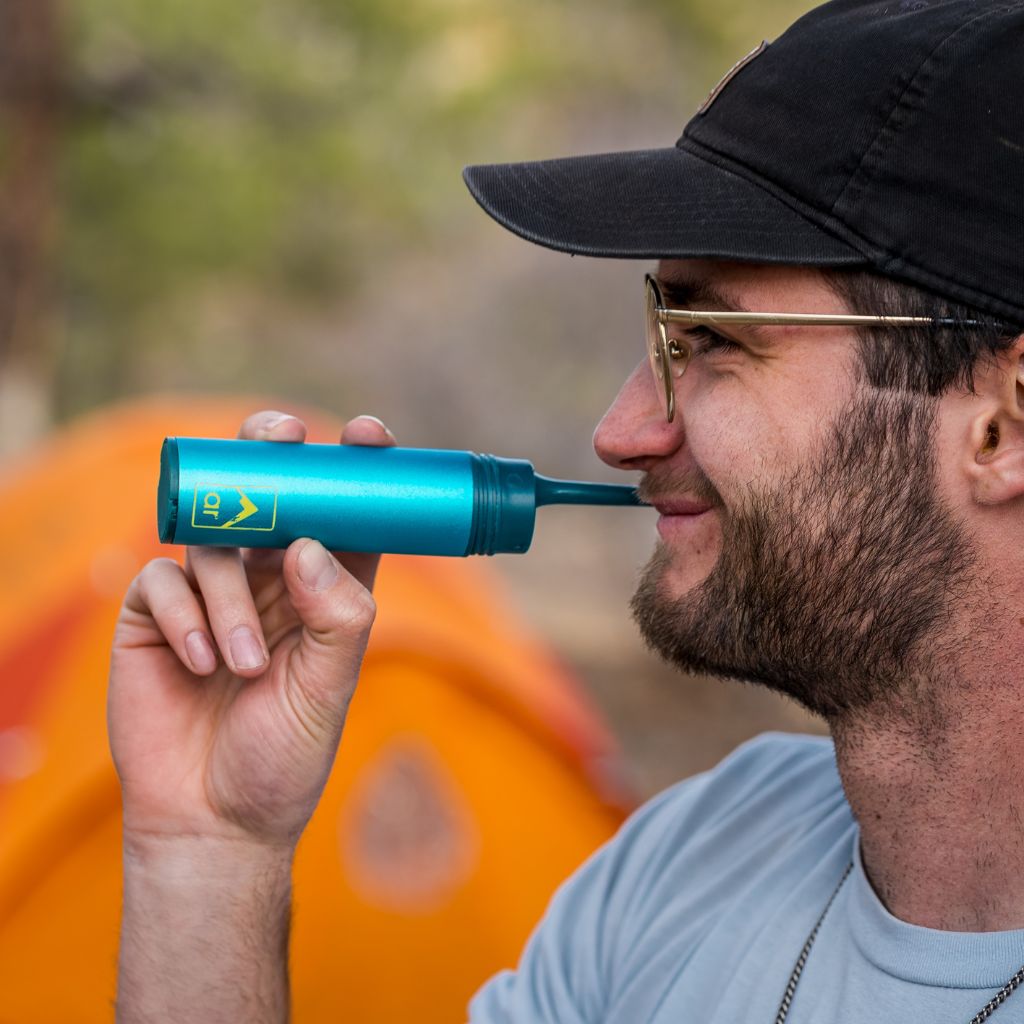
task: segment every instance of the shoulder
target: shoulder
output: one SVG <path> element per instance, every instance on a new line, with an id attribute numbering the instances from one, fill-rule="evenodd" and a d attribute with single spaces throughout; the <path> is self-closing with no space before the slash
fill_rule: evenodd
<path id="1" fill-rule="evenodd" d="M 705 864 L 709 848 L 721 842 L 732 855 L 732 844 L 742 836 L 744 849 L 755 849 L 760 839 L 769 841 L 780 828 L 790 834 L 835 809 L 848 810 L 836 767 L 833 743 L 830 738 L 767 732 L 741 745 L 712 769 L 671 786 L 646 803 L 626 823 L 610 844 L 619 847 L 619 855 L 631 860 L 634 853 L 647 860 L 654 850 L 661 850 L 673 860 L 686 859 L 687 850 L 698 849 Z"/>
<path id="2" fill-rule="evenodd" d="M 717 918 L 755 878 L 781 861 L 798 873 L 820 855 L 821 843 L 849 826 L 851 819 L 838 778 L 830 739 L 769 733 L 743 744 L 713 769 L 676 784 L 646 802 L 598 852 L 560 889 L 527 947 L 518 972 L 499 975 L 473 1001 L 473 1021 L 556 1021 L 565 1024 L 603 1020 L 610 1004 L 630 990 L 629 978 L 646 979 L 639 989 L 656 991 L 647 973 L 660 957 L 669 957 L 665 970 L 674 971 L 700 943 Z"/>
<path id="3" fill-rule="evenodd" d="M 559 900 L 569 922 L 602 932 L 606 922 L 614 922 L 614 933 L 627 944 L 642 940 L 654 919 L 662 917 L 667 908 L 692 919 L 695 905 L 713 893 L 726 900 L 735 887 L 779 861 L 812 863 L 822 847 L 849 829 L 853 818 L 843 792 L 830 738 L 768 732 L 743 744 L 712 769 L 671 786 L 644 804 L 563 888 Z"/>
<path id="4" fill-rule="evenodd" d="M 776 732 L 765 732 L 741 744 L 704 776 L 715 777 L 719 784 L 736 786 L 743 791 L 745 781 L 756 781 L 760 792 L 764 783 L 777 774 L 807 776 L 808 780 L 819 778 L 821 771 L 835 770 L 835 758 L 833 742 L 830 737 Z M 684 786 L 688 780 L 684 780 L 673 788 Z"/>
<path id="5" fill-rule="evenodd" d="M 740 815 L 749 828 L 761 820 L 768 822 L 782 815 L 792 816 L 820 811 L 822 806 L 844 801 L 831 740 L 825 737 L 767 732 L 742 744 L 712 769 L 671 786 L 646 803 L 627 822 L 613 842 L 635 842 L 641 835 L 650 841 L 669 840 L 675 844 L 706 828 L 715 828 Z"/>
<path id="6" fill-rule="evenodd" d="M 767 733 L 742 745 L 710 771 L 674 785 L 640 809 L 601 853 L 605 869 L 578 898 L 601 907 L 600 922 L 605 926 L 602 967 L 612 990 L 622 991 L 628 977 L 645 976 L 643 965 L 664 950 L 683 961 L 700 946 L 723 916 L 745 906 L 748 913 L 764 913 L 851 832 L 853 817 L 841 786 L 831 739 Z"/>
<path id="7" fill-rule="evenodd" d="M 836 766 L 833 742 L 828 737 L 770 732 L 760 735 L 742 744 L 715 767 L 703 775 L 704 785 L 725 807 L 760 805 L 770 808 L 781 802 L 795 806 L 815 805 L 822 799 L 841 794 L 841 785 Z M 671 788 L 682 798 L 688 783 L 684 781 Z"/>

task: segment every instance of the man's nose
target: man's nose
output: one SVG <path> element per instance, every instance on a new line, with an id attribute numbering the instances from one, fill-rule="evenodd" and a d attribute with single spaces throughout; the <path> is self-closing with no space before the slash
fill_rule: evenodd
<path id="1" fill-rule="evenodd" d="M 648 363 L 644 359 L 627 379 L 610 407 L 599 423 L 594 434 L 593 443 L 598 456 L 607 464 L 618 469 L 646 471 L 657 462 L 676 451 L 683 441 L 684 433 L 678 408 L 673 422 L 669 423 L 655 388 L 655 383 Z"/>

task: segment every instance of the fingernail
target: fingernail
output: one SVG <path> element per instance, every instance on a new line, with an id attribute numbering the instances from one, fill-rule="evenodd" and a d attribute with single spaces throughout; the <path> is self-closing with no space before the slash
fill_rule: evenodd
<path id="1" fill-rule="evenodd" d="M 318 541 L 312 539 L 300 551 L 297 564 L 298 574 L 303 583 L 309 588 L 315 591 L 326 590 L 334 584 L 338 575 L 338 563 Z"/>
<path id="2" fill-rule="evenodd" d="M 384 432 L 391 440 L 395 440 L 395 436 L 387 426 L 383 422 L 380 418 L 370 414 L 361 414 L 354 418 L 362 418 L 370 420 L 378 424 Z"/>
<path id="3" fill-rule="evenodd" d="M 296 418 L 288 414 L 279 414 L 264 422 L 259 431 L 263 436 L 270 433 L 283 422 Z"/>
<path id="4" fill-rule="evenodd" d="M 210 640 L 202 630 L 194 630 L 188 634 L 185 640 L 186 651 L 195 672 L 205 674 L 211 672 L 216 668 L 217 662 L 216 656 Z"/>
<path id="5" fill-rule="evenodd" d="M 252 629 L 247 626 L 238 626 L 229 634 L 229 648 L 235 668 L 244 669 L 258 668 L 264 664 L 265 658 L 263 650 Z"/>

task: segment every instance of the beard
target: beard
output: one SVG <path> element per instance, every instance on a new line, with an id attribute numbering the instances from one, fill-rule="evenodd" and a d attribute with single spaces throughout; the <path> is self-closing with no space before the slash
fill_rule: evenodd
<path id="1" fill-rule="evenodd" d="M 942 658 L 951 608 L 969 592 L 975 555 L 963 527 L 938 497 L 933 443 L 937 401 L 915 393 L 863 389 L 828 428 L 820 454 L 770 491 L 750 487 L 734 509 L 727 509 L 707 476 L 656 479 L 649 473 L 640 486 L 642 498 L 685 491 L 715 505 L 721 518 L 721 553 L 706 580 L 679 597 L 667 596 L 663 581 L 674 557 L 663 541 L 644 570 L 630 606 L 647 645 L 682 670 L 757 683 L 791 697 L 813 713 L 835 722 L 858 710 L 908 706 L 908 702 L 928 698 L 923 685 Z"/>

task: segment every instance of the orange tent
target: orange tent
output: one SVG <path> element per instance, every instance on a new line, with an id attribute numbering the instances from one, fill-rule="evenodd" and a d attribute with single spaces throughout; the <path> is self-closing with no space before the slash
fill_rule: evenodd
<path id="1" fill-rule="evenodd" d="M 450 1022 L 461 1018 L 469 995 L 495 970 L 512 965 L 555 885 L 616 828 L 624 811 L 616 795 L 613 746 L 566 673 L 510 613 L 486 564 L 479 560 L 387 557 L 378 578 L 379 616 L 335 771 L 296 857 L 292 965 L 294 1014 L 297 1022 Z M 182 555 L 156 541 L 155 496 L 159 446 L 164 435 L 233 436 L 238 423 L 263 401 L 176 399 L 155 400 L 93 415 L 0 471 L 0 971 L 0 1023 L 105 1022 L 111 1020 L 120 896 L 120 795 L 107 748 L 105 690 L 110 638 L 124 590 L 145 561 L 159 554 Z M 320 413 L 305 414 L 311 440 L 336 441 L 341 425 Z"/>

